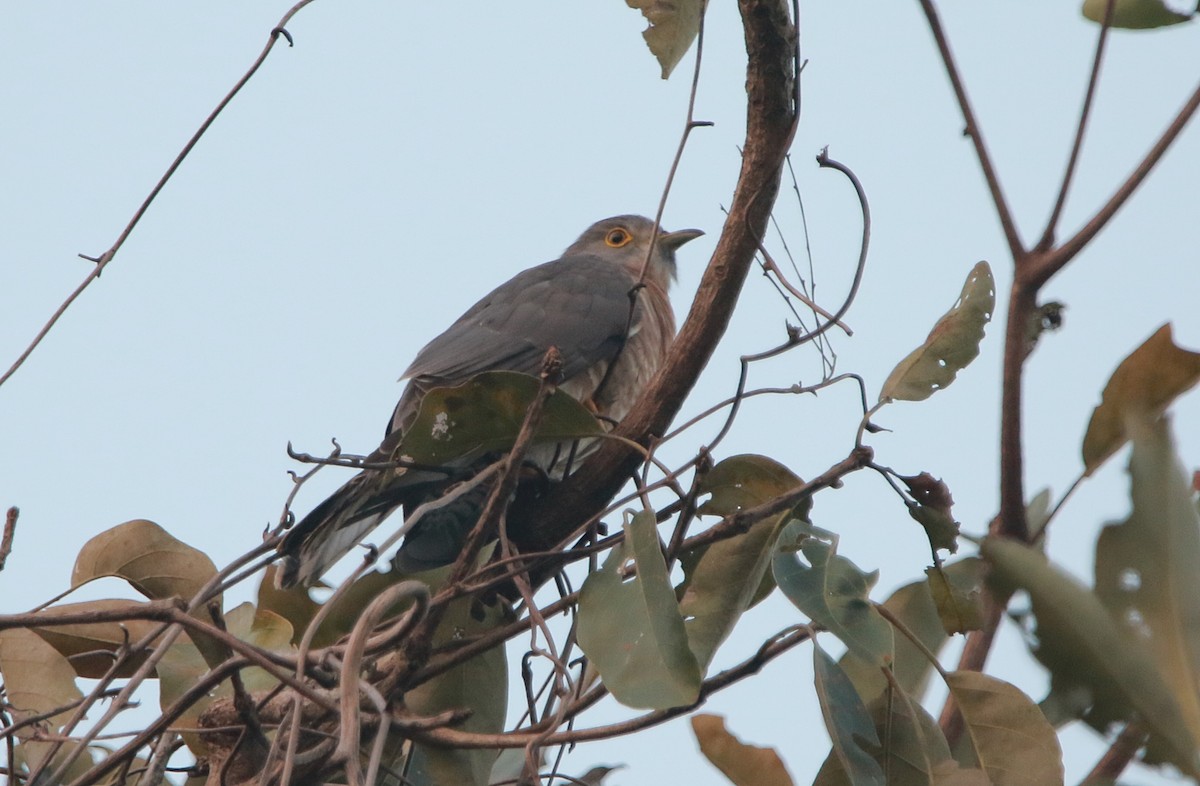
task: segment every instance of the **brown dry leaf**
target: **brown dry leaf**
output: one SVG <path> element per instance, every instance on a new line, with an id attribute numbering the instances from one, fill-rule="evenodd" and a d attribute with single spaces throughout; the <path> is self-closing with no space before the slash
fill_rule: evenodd
<path id="1" fill-rule="evenodd" d="M 138 591 L 153 600 L 177 597 L 190 601 L 216 573 L 215 565 L 207 555 L 175 538 L 154 522 L 143 520 L 131 520 L 105 531 L 89 540 L 80 551 L 73 569 L 71 585 L 77 587 L 96 578 L 111 576 L 124 578 Z"/>
<path id="2" fill-rule="evenodd" d="M 662 70 L 662 78 L 667 79 L 675 67 L 684 56 L 699 33 L 705 0 L 626 0 L 628 6 L 640 10 L 650 25 L 643 33 L 646 43 L 659 62 Z"/>
<path id="3" fill-rule="evenodd" d="M 751 745 L 742 742 L 728 731 L 721 716 L 709 714 L 696 714 L 691 720 L 693 730 L 703 754 L 736 786 L 794 786 L 794 783 L 775 750 Z"/>
<path id="4" fill-rule="evenodd" d="M 68 660 L 78 676 L 95 679 L 103 677 L 114 662 L 110 654 L 122 646 L 141 640 L 161 623 L 144 619 L 129 619 L 122 622 L 102 622 L 52 626 L 33 626 L 32 630 Z M 133 610 L 144 604 L 128 600 L 102 599 L 84 602 L 59 605 L 42 610 L 38 616 L 53 618 L 90 611 Z M 149 651 L 130 653 L 116 673 L 116 677 L 130 677 L 144 661 Z"/>
<path id="5" fill-rule="evenodd" d="M 1093 412 L 1082 446 L 1085 475 L 1090 475 L 1131 438 L 1131 431 L 1158 419 L 1174 399 L 1200 382 L 1200 354 L 1179 348 L 1173 341 L 1171 324 L 1164 325 L 1120 363 L 1105 386 L 1100 404 Z"/>

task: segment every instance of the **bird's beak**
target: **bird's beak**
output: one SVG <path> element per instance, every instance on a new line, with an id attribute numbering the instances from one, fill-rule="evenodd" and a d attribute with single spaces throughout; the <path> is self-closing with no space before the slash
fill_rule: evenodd
<path id="1" fill-rule="evenodd" d="M 662 247 L 669 251 L 673 251 L 684 244 L 705 234 L 704 232 L 698 229 L 684 229 L 672 232 L 664 232 L 659 235 L 658 242 Z"/>

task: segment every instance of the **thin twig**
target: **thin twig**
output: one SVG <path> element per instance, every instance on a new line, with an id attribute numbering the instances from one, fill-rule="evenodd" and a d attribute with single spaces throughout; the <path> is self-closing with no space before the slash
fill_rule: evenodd
<path id="1" fill-rule="evenodd" d="M 7 509 L 2 537 L 0 537 L 0 572 L 4 569 L 7 559 L 12 551 L 16 525 L 19 514 L 19 508 L 14 505 Z"/>
<path id="2" fill-rule="evenodd" d="M 83 258 L 96 264 L 76 289 L 67 297 L 8 370 L 0 378 L 0 385 L 7 381 L 33 352 L 69 307 L 93 281 L 99 278 L 105 267 L 109 264 L 163 188 L 214 121 L 261 66 L 281 35 L 287 38 L 291 46 L 291 37 L 284 28 L 294 15 L 314 0 L 300 0 L 281 19 L 271 31 L 268 42 L 251 67 L 219 103 L 185 145 L 142 203 L 112 246 L 97 258 L 79 254 Z"/>

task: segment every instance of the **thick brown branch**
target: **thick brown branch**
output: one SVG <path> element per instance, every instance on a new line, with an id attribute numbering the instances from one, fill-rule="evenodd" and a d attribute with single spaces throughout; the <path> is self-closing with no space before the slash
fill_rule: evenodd
<path id="1" fill-rule="evenodd" d="M 649 446 L 654 435 L 663 435 L 723 335 L 768 222 L 779 187 L 786 154 L 794 123 L 795 33 L 786 4 L 778 0 L 740 0 L 748 57 L 747 89 L 748 101 L 747 131 L 738 183 L 718 245 L 702 280 L 690 312 L 663 366 L 636 406 L 622 422 L 615 434 Z M 638 453 L 611 439 L 590 458 L 582 469 L 541 499 L 509 511 L 509 531 L 522 551 L 545 551 L 571 537 L 581 524 L 603 509 L 641 459 Z"/>

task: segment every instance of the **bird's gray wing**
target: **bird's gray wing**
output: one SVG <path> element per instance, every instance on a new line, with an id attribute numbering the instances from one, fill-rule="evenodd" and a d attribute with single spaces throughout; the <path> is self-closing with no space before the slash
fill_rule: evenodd
<path id="1" fill-rule="evenodd" d="M 629 293 L 636 282 L 624 268 L 592 255 L 572 255 L 523 271 L 472 306 L 452 326 L 422 349 L 402 378 L 429 378 L 437 383 L 456 384 L 484 371 L 505 370 L 537 375 L 546 351 L 553 345 L 562 355 L 564 381 L 616 356 L 624 339 L 630 311 Z"/>

